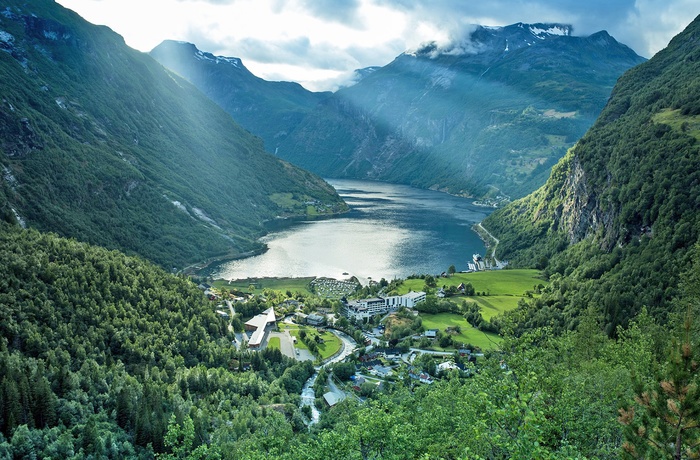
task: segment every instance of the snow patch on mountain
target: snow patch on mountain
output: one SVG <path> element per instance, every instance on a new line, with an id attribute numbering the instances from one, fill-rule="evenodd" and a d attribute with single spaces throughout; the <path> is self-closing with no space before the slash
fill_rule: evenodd
<path id="1" fill-rule="evenodd" d="M 452 85 L 453 80 L 457 76 L 457 72 L 450 70 L 446 68 L 437 68 L 431 75 L 431 85 L 434 87 L 441 87 L 444 89 L 449 89 Z"/>
<path id="2" fill-rule="evenodd" d="M 204 52 L 197 49 L 195 54 L 195 58 L 199 60 L 204 60 L 216 63 L 217 64 L 221 63 L 225 63 L 230 64 L 237 68 L 240 68 L 241 61 L 237 58 L 233 57 L 215 56 L 210 53 Z"/>
<path id="3" fill-rule="evenodd" d="M 543 40 L 551 36 L 570 36 L 572 30 L 571 26 L 559 24 L 537 24 L 528 26 L 530 32 L 536 37 Z"/>

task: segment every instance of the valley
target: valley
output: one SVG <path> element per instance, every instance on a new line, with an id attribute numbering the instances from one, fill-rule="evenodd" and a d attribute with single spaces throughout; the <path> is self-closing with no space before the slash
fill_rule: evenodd
<path id="1" fill-rule="evenodd" d="M 434 37 L 399 54 L 390 63 L 354 72 L 352 82 L 333 91 L 312 92 L 297 83 L 266 81 L 250 73 L 239 58 L 214 55 L 184 41 L 167 40 L 149 53 L 135 50 L 111 28 L 92 24 L 53 0 L 5 0 L 0 15 L 0 459 L 66 458 L 351 460 L 380 459 L 690 459 L 700 454 L 700 15 L 647 61 L 600 27 L 612 23 L 588 16 L 590 35 L 575 35 L 573 26 L 556 22 L 442 28 L 406 27 Z M 401 2 L 400 12 L 389 1 L 336 4 L 295 3 L 296 13 L 313 11 L 316 22 L 335 31 L 363 30 L 368 3 L 387 13 L 385 26 L 399 14 L 429 22 L 447 10 L 454 19 L 475 5 Z M 321 57 L 310 55 L 318 46 L 305 35 L 274 41 L 230 41 L 279 64 L 322 65 L 325 72 L 356 61 L 327 45 Z M 580 10 L 644 17 L 663 2 L 642 8 L 593 3 Z M 578 17 L 571 5 L 553 7 L 528 12 L 554 20 Z M 240 2 L 195 2 L 198 9 L 215 7 L 230 13 Z M 654 16 L 655 27 L 625 26 L 641 38 L 665 24 Z M 134 23 L 148 12 L 118 4 Z M 145 32 L 170 23 L 162 10 Z M 275 2 L 277 14 L 290 14 L 289 3 Z M 171 2 L 172 12 L 191 2 Z"/>

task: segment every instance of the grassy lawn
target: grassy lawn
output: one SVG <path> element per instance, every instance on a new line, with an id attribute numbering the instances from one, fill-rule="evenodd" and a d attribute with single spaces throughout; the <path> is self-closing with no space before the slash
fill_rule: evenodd
<path id="1" fill-rule="evenodd" d="M 467 299 L 477 303 L 481 309 L 481 314 L 484 319 L 488 321 L 493 317 L 505 311 L 513 310 L 517 307 L 518 301 L 523 297 L 515 296 L 489 296 L 481 297 L 475 296 L 473 297 L 464 297 Z"/>
<path id="2" fill-rule="evenodd" d="M 258 293 L 265 289 L 283 292 L 289 291 L 292 292 L 300 292 L 306 294 L 312 294 L 309 290 L 309 284 L 315 277 L 306 277 L 304 278 L 266 278 L 246 279 L 227 281 L 229 280 L 216 280 L 212 282 L 212 286 L 218 288 L 223 287 L 229 289 L 234 288 L 241 291 L 248 292 L 249 286 L 254 285 Z"/>
<path id="3" fill-rule="evenodd" d="M 454 340 L 467 344 L 468 343 L 480 347 L 482 350 L 493 349 L 502 341 L 501 337 L 495 334 L 485 333 L 471 326 L 462 315 L 451 313 L 441 313 L 437 314 L 421 314 L 422 322 L 425 329 L 438 329 L 444 332 L 447 327 L 451 327 L 460 326 L 461 330 L 460 334 L 452 334 Z"/>
<path id="4" fill-rule="evenodd" d="M 313 336 L 318 335 L 325 342 L 317 346 L 322 359 L 325 359 L 337 353 L 341 349 L 342 343 L 340 339 L 332 333 L 325 331 L 319 331 L 312 327 L 297 325 L 293 325 L 286 323 L 278 323 L 279 329 L 281 331 L 287 330 L 291 335 L 297 339 L 295 346 L 296 348 L 308 350 L 307 344 L 303 343 L 299 335 L 302 330 L 306 332 L 307 336 Z"/>
<path id="5" fill-rule="evenodd" d="M 506 295 L 517 296 L 523 296 L 527 290 L 532 290 L 535 285 L 540 284 L 545 284 L 545 281 L 540 278 L 540 272 L 537 270 L 525 269 L 515 269 L 511 270 L 498 270 L 468 273 L 457 273 L 448 278 L 438 278 L 437 283 L 438 287 L 447 286 L 457 286 L 461 283 L 471 283 L 476 292 L 488 292 L 490 296 L 502 296 Z M 399 288 L 399 294 L 404 294 L 410 291 L 421 291 L 424 287 L 424 280 L 420 279 L 413 279 L 409 280 L 405 280 Z"/>
<path id="6" fill-rule="evenodd" d="M 269 339 L 267 346 L 268 349 L 278 349 L 278 351 L 281 347 L 280 337 L 273 337 Z"/>

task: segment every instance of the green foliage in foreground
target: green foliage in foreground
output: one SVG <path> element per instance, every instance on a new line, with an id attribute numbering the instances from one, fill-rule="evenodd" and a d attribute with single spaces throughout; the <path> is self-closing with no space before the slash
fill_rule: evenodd
<path id="1" fill-rule="evenodd" d="M 669 326 L 661 327 L 644 312 L 613 340 L 602 333 L 598 315 L 591 309 L 584 315 L 576 331 L 555 335 L 550 328 L 536 328 L 503 341 L 500 352 L 487 353 L 469 378 L 455 372 L 431 385 L 420 385 L 405 374 L 361 405 L 349 399 L 323 414 L 321 422 L 307 431 L 299 404 L 302 385 L 314 372 L 311 363 L 295 363 L 274 350 L 252 353 L 236 351 L 223 323 L 193 283 L 135 258 L 51 235 L 0 225 L 0 458 L 151 458 L 160 453 L 164 458 L 281 459 L 445 458 L 617 458 L 624 440 L 632 441 L 617 421 L 618 408 L 633 405 L 636 386 L 652 388 L 675 368 L 665 365 Z M 684 288 L 686 302 L 697 311 L 700 281 L 694 269 Z M 700 336 L 697 325 L 690 336 L 692 348 Z"/>
<path id="2" fill-rule="evenodd" d="M 188 430 L 191 419 L 195 435 L 192 448 L 214 443 L 236 457 L 253 439 L 264 440 L 272 433 L 279 442 L 304 428 L 297 403 L 303 383 L 314 371 L 310 363 L 296 363 L 274 350 L 251 354 L 234 350 L 224 323 L 192 282 L 166 273 L 144 261 L 82 243 L 0 224 L 0 459 L 9 453 L 19 458 L 153 457 L 153 453 L 169 451 L 168 424 L 173 419 Z"/>

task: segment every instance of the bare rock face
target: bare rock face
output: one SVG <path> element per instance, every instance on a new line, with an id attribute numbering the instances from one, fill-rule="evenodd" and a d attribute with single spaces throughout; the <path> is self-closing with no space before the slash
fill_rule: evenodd
<path id="1" fill-rule="evenodd" d="M 590 236 L 601 235 L 603 239 L 599 243 L 607 251 L 613 247 L 618 236 L 614 229 L 614 223 L 617 212 L 613 210 L 602 210 L 597 194 L 591 188 L 587 182 L 585 172 L 578 157 L 574 157 L 563 190 L 565 194 L 562 204 L 560 219 L 560 228 L 565 231 L 571 245 Z"/>

